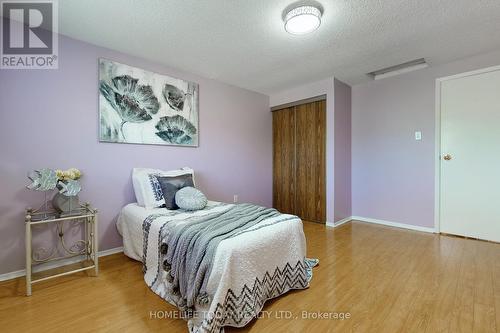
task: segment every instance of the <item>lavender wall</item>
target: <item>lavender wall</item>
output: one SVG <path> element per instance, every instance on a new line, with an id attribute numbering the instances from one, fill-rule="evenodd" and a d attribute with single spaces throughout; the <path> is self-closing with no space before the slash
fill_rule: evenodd
<path id="1" fill-rule="evenodd" d="M 425 227 L 434 227 L 434 186 L 435 148 L 435 79 L 459 73 L 500 64 L 500 51 L 490 53 L 435 67 L 395 77 L 356 86 L 352 90 L 352 201 L 353 216 L 358 216 Z M 418 130 L 422 131 L 423 141 L 415 141 L 413 133 Z"/>
<path id="2" fill-rule="evenodd" d="M 115 227 L 115 221 L 121 207 L 134 200 L 131 178 L 132 167 L 153 167 L 167 170 L 187 166 L 195 168 L 197 185 L 213 200 L 232 201 L 234 193 L 239 195 L 239 200 L 270 206 L 272 202 L 272 119 L 269 109 L 269 98 L 263 95 L 178 71 L 126 55 L 60 36 L 59 70 L 0 70 L 0 274 L 24 268 L 24 234 L 23 211 L 26 206 L 36 206 L 43 199 L 41 194 L 23 189 L 28 182 L 26 175 L 28 170 L 45 167 L 54 168 L 78 167 L 84 172 L 81 199 L 91 201 L 100 211 L 100 244 L 102 250 L 122 246 L 122 241 Z M 103 57 L 164 74 L 198 82 L 200 89 L 200 147 L 196 148 L 98 143 L 97 59 Z"/>
<path id="3" fill-rule="evenodd" d="M 351 87 L 348 85 L 336 79 L 334 83 L 335 96 L 334 103 L 334 142 L 335 146 L 334 153 L 334 177 L 335 181 L 334 190 L 334 223 L 343 219 L 348 218 L 352 215 L 351 194 Z"/>
<path id="4" fill-rule="evenodd" d="M 298 86 L 293 87 L 277 92 L 270 94 L 270 106 L 272 107 L 281 105 L 305 99 L 322 95 L 328 95 L 328 93 L 333 93 L 334 85 L 334 79 L 335 78 L 331 77 L 326 79 L 312 82 Z M 333 95 L 331 96 L 332 100 L 333 100 Z M 333 104 L 332 109 L 333 111 Z"/>

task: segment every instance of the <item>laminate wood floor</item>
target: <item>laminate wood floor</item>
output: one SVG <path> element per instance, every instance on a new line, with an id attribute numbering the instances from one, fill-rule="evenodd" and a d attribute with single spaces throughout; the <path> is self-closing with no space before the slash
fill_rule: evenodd
<path id="1" fill-rule="evenodd" d="M 266 304 L 262 318 L 255 320 L 243 329 L 225 329 L 228 333 L 261 332 L 492 332 L 500 331 L 500 244 L 417 232 L 357 222 L 352 222 L 335 229 L 312 223 L 304 223 L 308 244 L 308 256 L 320 258 L 320 265 L 314 269 L 314 276 L 309 289 L 291 292 Z M 32 297 L 25 297 L 24 277 L 0 283 L 0 332 L 188 332 L 184 320 L 154 318 L 153 313 L 164 313 L 175 309 L 151 292 L 143 281 L 140 263 L 130 260 L 121 253 L 101 258 L 101 271 L 99 277 L 87 277 L 85 272 L 34 285 Z M 303 313 L 311 319 L 302 319 Z"/>

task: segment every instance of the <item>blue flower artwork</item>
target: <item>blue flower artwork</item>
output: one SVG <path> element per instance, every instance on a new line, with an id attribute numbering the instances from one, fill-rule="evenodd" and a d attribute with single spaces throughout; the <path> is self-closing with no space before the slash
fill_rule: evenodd
<path id="1" fill-rule="evenodd" d="M 195 127 L 186 119 L 179 115 L 162 117 L 156 126 L 157 131 L 156 134 L 163 140 L 172 144 L 188 144 L 192 143 L 193 139 L 197 132 Z"/>
<path id="2" fill-rule="evenodd" d="M 172 145 L 191 146 L 197 147 L 199 134 L 198 113 L 198 84 L 147 71 L 105 59 L 99 59 L 99 138 L 101 142 Z"/>

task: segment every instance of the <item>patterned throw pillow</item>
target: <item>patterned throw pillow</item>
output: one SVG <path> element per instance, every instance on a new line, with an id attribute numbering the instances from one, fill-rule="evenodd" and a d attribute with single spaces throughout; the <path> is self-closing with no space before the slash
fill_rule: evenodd
<path id="1" fill-rule="evenodd" d="M 132 179 L 135 194 L 138 205 L 149 209 L 163 206 L 165 203 L 161 186 L 157 179 L 158 176 L 168 176 L 172 177 L 186 175 L 190 175 L 194 185 L 194 171 L 189 168 L 185 168 L 169 171 L 165 171 L 157 169 L 141 168 L 133 168 Z"/>
<path id="2" fill-rule="evenodd" d="M 160 185 L 166 209 L 174 210 L 179 208 L 177 205 L 175 200 L 176 194 L 179 190 L 188 186 L 193 188 L 194 184 L 193 179 L 191 174 L 185 174 L 187 175 L 173 176 L 156 176 L 157 181 Z"/>
<path id="3" fill-rule="evenodd" d="M 178 207 L 182 209 L 190 211 L 199 210 L 203 209 L 207 204 L 207 198 L 202 192 L 195 188 L 191 187 L 185 187 L 176 192 L 175 201 Z"/>

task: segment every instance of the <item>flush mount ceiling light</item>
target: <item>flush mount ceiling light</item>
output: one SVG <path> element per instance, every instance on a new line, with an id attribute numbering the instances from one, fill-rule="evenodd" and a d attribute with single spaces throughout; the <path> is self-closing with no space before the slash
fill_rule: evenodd
<path id="1" fill-rule="evenodd" d="M 299 35 L 309 33 L 315 30 L 320 26 L 321 22 L 321 11 L 317 7 L 311 6 L 299 6 L 287 12 L 284 19 L 285 23 L 284 27 L 287 32 L 292 34 Z"/>

